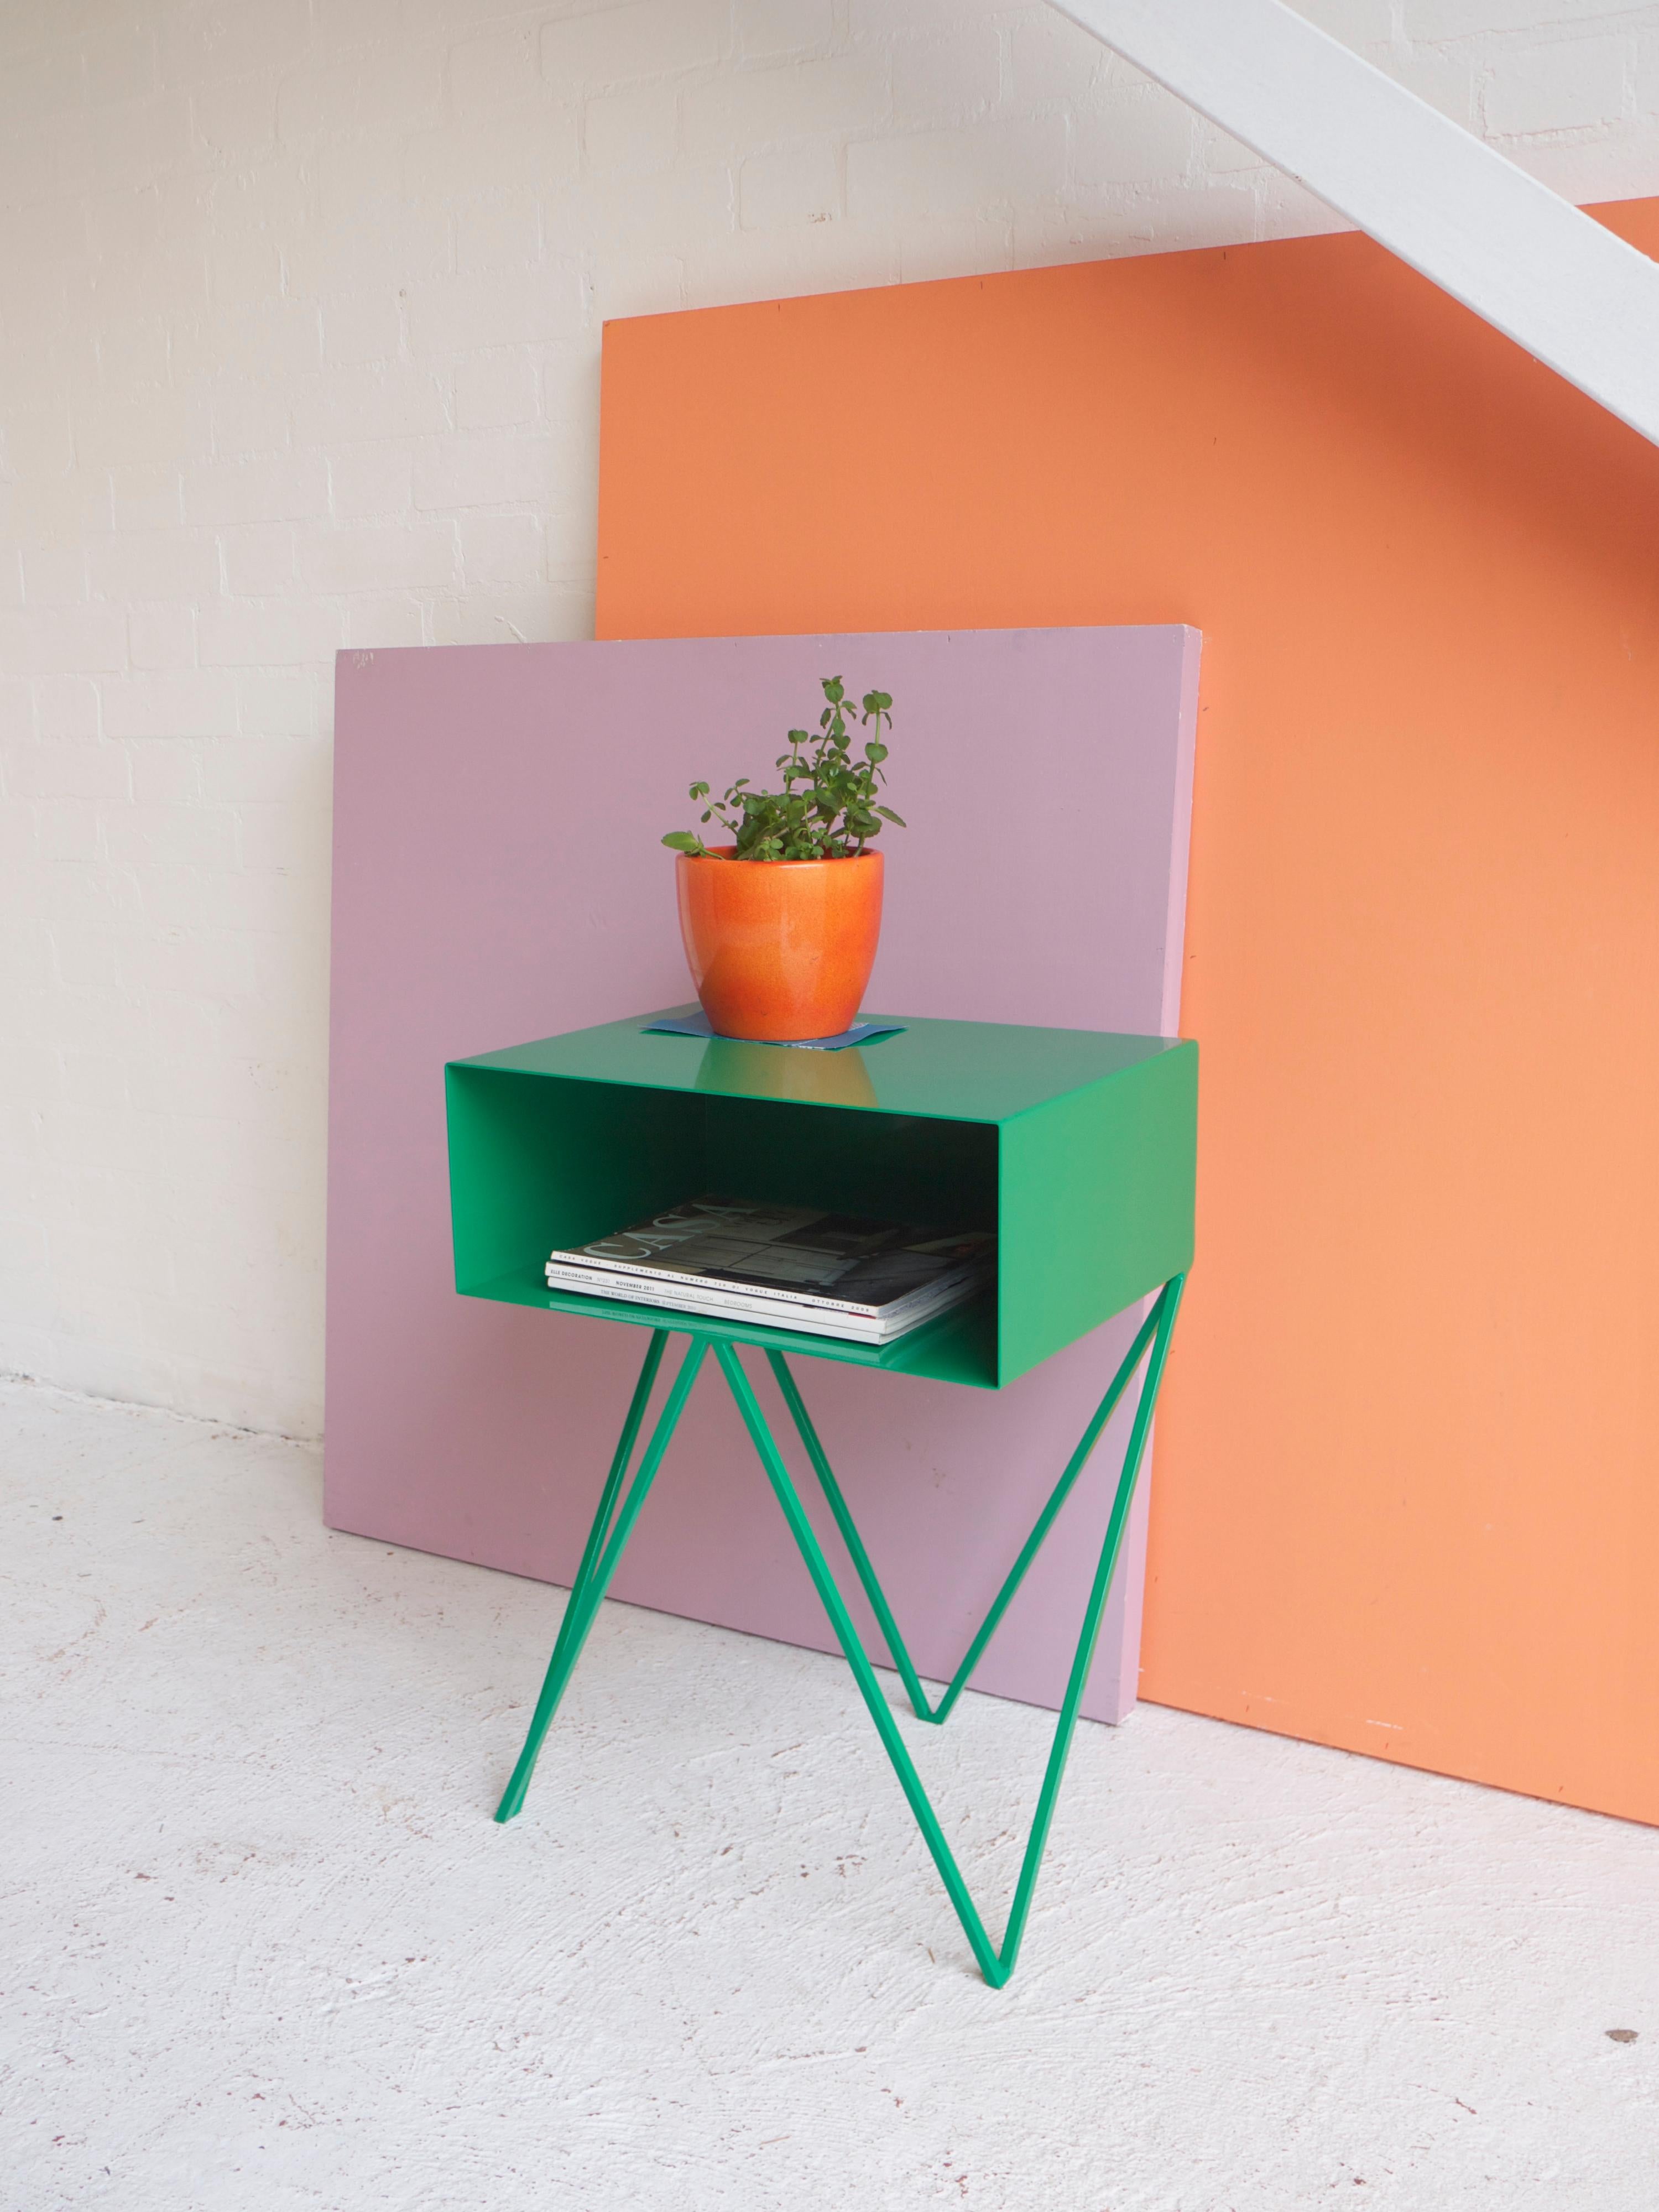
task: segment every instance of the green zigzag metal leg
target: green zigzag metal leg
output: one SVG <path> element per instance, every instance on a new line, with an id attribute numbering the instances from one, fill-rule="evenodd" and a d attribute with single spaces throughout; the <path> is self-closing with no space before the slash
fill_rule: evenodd
<path id="1" fill-rule="evenodd" d="M 1015 1966 L 1106 1604 L 1161 1380 L 1183 1278 L 1175 1277 L 1164 1286 L 1130 1358 L 1136 1362 L 1149 1341 L 1150 1356 L 1103 1547 L 1069 1676 L 1001 1948 L 994 1946 L 942 1830 L 754 1392 L 732 1346 L 717 1342 L 714 1351 L 779 1502 L 985 1978 L 994 1988 L 1004 1985 Z M 1128 1376 L 1121 1369 L 1079 1450 L 1085 1458 Z M 1059 1507 L 1053 1497 L 1033 1534 L 1037 1543 Z M 1012 1589 L 1006 1582 L 984 1639 L 994 1629 Z M 1017 1569 L 1022 1575 L 1036 1545 L 1030 1540 Z M 1061 1482 L 1074 1479 L 1082 1462 L 1076 1454 Z M 828 1468 L 820 1447 L 814 1455 L 815 1468 Z M 877 1616 L 891 1618 L 884 1598 Z M 798 1392 L 790 1397 L 792 1414 L 799 1403 Z"/>
<path id="2" fill-rule="evenodd" d="M 1097 1442 L 1141 1361 L 1157 1330 L 1160 1305 L 1155 1302 L 969 1647 L 937 1707 L 930 1703 L 793 1377 L 782 1354 L 770 1352 L 769 1360 L 916 1716 L 941 1725 L 957 1702 L 1091 1454 Z"/>
<path id="3" fill-rule="evenodd" d="M 878 1581 L 782 1356 L 768 1355 L 860 1576 L 921 1717 L 943 1721 L 966 1682 L 1133 1374 L 1150 1346 L 1151 1355 L 1000 1950 L 994 1948 L 921 1781 L 752 1388 L 731 1344 L 714 1344 L 718 1360 L 987 1982 L 1000 1988 L 1016 1964 L 1158 1395 L 1183 1278 L 1166 1283 L 938 1707 L 930 1710 Z M 520 1809 L 538 1753 L 678 1423 L 711 1340 L 692 1334 L 678 1373 L 619 1513 L 617 1504 L 668 1337 L 660 1330 L 653 1335 L 588 1538 L 525 1746 L 495 1817 L 504 1822 Z"/>
<path id="4" fill-rule="evenodd" d="M 612 1516 L 668 1339 L 668 1331 L 653 1331 L 574 1583 L 544 1683 L 520 1756 L 494 1818 L 504 1823 L 520 1811 L 541 1746 L 635 1523 L 654 1480 L 708 1348 L 707 1339 L 692 1337 L 638 1472 L 607 1540 Z"/>

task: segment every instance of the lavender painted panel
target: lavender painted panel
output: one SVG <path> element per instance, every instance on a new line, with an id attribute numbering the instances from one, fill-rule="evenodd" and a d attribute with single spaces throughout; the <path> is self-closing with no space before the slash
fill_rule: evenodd
<path id="1" fill-rule="evenodd" d="M 891 799 L 914 825 L 891 836 L 884 941 L 867 1003 L 902 1013 L 1168 1033 L 1176 1029 L 1198 651 L 1195 632 L 1166 627 L 465 647 L 343 653 L 337 661 L 325 1511 L 331 1526 L 568 1584 L 644 1340 L 641 1332 L 459 1298 L 452 1289 L 441 1077 L 443 1061 L 689 998 L 662 830 L 687 823 L 686 781 L 763 769 L 790 724 L 812 719 L 821 674 L 890 690 L 897 704 Z M 800 1381 L 924 1673 L 948 1675 L 1129 1336 L 1115 1322 L 997 1395 L 805 1360 Z M 702 1381 L 614 1588 L 619 1598 L 828 1650 L 831 1637 L 727 1398 Z M 1041 1705 L 1057 1705 L 1126 1425 L 1119 1417 L 982 1664 L 981 1686 Z M 1145 1489 L 1084 1710 L 1111 1720 L 1133 1703 L 1145 1540 Z M 1000 811 L 989 777 L 1012 745 L 1026 796 Z"/>

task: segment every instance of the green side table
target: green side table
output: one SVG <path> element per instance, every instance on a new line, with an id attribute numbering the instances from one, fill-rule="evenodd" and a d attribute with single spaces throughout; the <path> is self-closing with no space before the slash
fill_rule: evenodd
<path id="1" fill-rule="evenodd" d="M 539 1748 L 706 1356 L 713 1351 L 988 1983 L 1000 1987 L 1013 1971 L 1133 1495 L 1193 1243 L 1198 1048 L 1192 1042 L 1097 1032 L 915 1019 L 881 1042 L 835 1054 L 650 1033 L 641 1016 L 450 1064 L 446 1070 L 452 1206 L 458 1291 L 647 1328 L 650 1337 L 525 1745 L 495 1818 L 520 1811 Z M 998 1389 L 1129 1305 L 1151 1298 L 1144 1322 L 944 1694 L 930 1704 L 790 1370 L 795 1355 Z M 1120 1399 L 1143 1369 L 1134 1416 L 1001 1948 L 992 1945 L 737 1352 L 744 1344 L 764 1352 L 916 1715 L 941 1723 L 953 1708 Z M 705 1189 L 750 1198 L 997 1232 L 997 1279 L 980 1299 L 881 1347 L 549 1289 L 542 1270 L 551 1249 L 580 1244 Z M 632 1480 L 629 1474 L 663 1353 L 675 1333 L 689 1342 Z"/>

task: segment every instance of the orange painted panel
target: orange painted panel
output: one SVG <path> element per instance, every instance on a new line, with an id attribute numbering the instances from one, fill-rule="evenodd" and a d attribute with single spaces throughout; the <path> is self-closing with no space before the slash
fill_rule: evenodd
<path id="1" fill-rule="evenodd" d="M 1659 1818 L 1659 453 L 1364 238 L 1347 234 L 611 323 L 605 337 L 599 629 L 602 637 L 1146 622 L 1190 622 L 1205 637 L 1183 1023 L 1204 1051 L 1199 1249 L 1160 1422 L 1141 1691 L 1153 1700 L 1653 1822 Z M 1645 251 L 1659 252 L 1659 201 L 1599 211 Z"/>

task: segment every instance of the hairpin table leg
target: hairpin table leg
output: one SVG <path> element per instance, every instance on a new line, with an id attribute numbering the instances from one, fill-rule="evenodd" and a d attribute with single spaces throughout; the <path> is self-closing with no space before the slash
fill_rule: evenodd
<path id="1" fill-rule="evenodd" d="M 611 1522 L 668 1338 L 667 1331 L 653 1331 L 571 1590 L 544 1681 L 520 1758 L 495 1817 L 504 1823 L 520 1810 L 542 1743 L 635 1521 L 658 1471 L 708 1347 L 706 1339 L 693 1336 L 639 1469 L 611 1531 Z"/>
<path id="2" fill-rule="evenodd" d="M 1184 1279 L 1176 1275 L 1163 1287 L 944 1695 L 931 1706 L 794 1380 L 781 1353 L 768 1354 L 794 1423 L 918 1715 L 942 1723 L 960 1695 L 1119 1401 L 1143 1360 L 1146 1367 L 1001 1947 L 994 1946 L 929 1800 L 753 1389 L 732 1343 L 714 1341 L 714 1353 L 987 1982 L 1000 1988 L 1012 1974 L 1018 1957 L 1151 1425 Z M 524 1748 L 495 1817 L 504 1822 L 520 1810 L 544 1738 L 676 1427 L 711 1340 L 694 1334 L 640 1466 L 618 1508 L 617 1504 L 667 1337 L 659 1330 L 651 1340 L 585 1549 Z"/>
<path id="3" fill-rule="evenodd" d="M 747 1376 L 730 1344 L 716 1343 L 715 1354 L 985 1978 L 994 1988 L 1006 1983 L 1017 1960 L 1146 1445 L 1183 1279 L 1177 1276 L 1167 1283 L 997 1599 L 945 1700 L 926 1717 L 942 1719 L 994 1629 L 1135 1366 L 1151 1352 L 1096 1574 L 1088 1601 L 1002 1944 L 994 1948 L 935 1814 Z M 824 1488 L 873 1605 L 879 1586 L 839 1492 L 793 1383 L 787 1395 Z M 892 1618 L 884 1596 L 876 1610 L 886 1632 Z M 906 1681 L 914 1699 L 921 1691 L 911 1667 Z"/>
<path id="4" fill-rule="evenodd" d="M 1143 1323 L 937 1706 L 930 1703 L 793 1377 L 782 1354 L 772 1351 L 767 1357 L 917 1717 L 941 1724 L 957 1702 L 1091 1454 L 1092 1450 L 1158 1331 L 1163 1293 Z"/>

